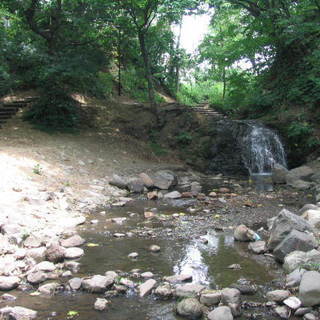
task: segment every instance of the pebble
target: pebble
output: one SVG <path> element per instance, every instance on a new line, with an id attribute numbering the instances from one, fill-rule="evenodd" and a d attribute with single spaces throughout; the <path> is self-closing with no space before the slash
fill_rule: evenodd
<path id="1" fill-rule="evenodd" d="M 136 259 L 139 255 L 137 252 L 133 252 L 129 254 L 128 257 L 132 259 Z"/>
<path id="2" fill-rule="evenodd" d="M 150 251 L 153 252 L 159 252 L 161 249 L 161 247 L 157 245 L 151 245 L 149 248 Z"/>

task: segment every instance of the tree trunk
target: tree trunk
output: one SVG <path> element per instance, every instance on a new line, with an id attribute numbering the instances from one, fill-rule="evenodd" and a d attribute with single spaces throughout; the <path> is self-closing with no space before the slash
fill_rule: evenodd
<path id="1" fill-rule="evenodd" d="M 139 30 L 138 33 L 139 42 L 142 56 L 144 64 L 145 73 L 148 85 L 148 94 L 150 103 L 152 107 L 156 106 L 155 97 L 154 86 L 152 77 L 151 70 L 150 62 L 147 49 L 146 47 L 145 38 L 145 32 L 142 31 L 144 30 Z"/>
<path id="2" fill-rule="evenodd" d="M 222 73 L 223 83 L 223 92 L 222 97 L 223 101 L 225 99 L 226 91 L 226 68 L 224 65 Z"/>

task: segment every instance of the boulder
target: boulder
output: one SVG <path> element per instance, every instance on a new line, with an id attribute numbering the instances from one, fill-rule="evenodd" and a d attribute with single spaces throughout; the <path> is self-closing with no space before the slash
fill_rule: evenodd
<path id="1" fill-rule="evenodd" d="M 146 281 L 139 286 L 139 295 L 140 297 L 144 297 L 144 296 L 149 294 L 155 286 L 156 284 L 156 280 L 152 279 L 150 279 Z"/>
<path id="2" fill-rule="evenodd" d="M 47 295 L 53 295 L 58 287 L 60 286 L 58 285 L 60 284 L 52 282 L 54 283 L 49 283 L 39 287 L 38 290 L 41 293 Z"/>
<path id="3" fill-rule="evenodd" d="M 36 271 L 37 270 L 47 272 L 52 272 L 52 271 L 56 270 L 56 266 L 51 262 L 48 261 L 44 261 L 39 263 L 35 266 Z"/>
<path id="4" fill-rule="evenodd" d="M 287 177 L 288 171 L 286 168 L 279 164 L 275 164 L 272 170 L 272 180 L 274 184 L 285 184 L 287 181 Z"/>
<path id="5" fill-rule="evenodd" d="M 179 283 L 187 281 L 191 281 L 192 279 L 192 275 L 188 274 L 178 274 L 180 275 L 176 275 L 164 277 L 164 280 L 169 282 L 170 283 Z"/>
<path id="6" fill-rule="evenodd" d="M 291 170 L 287 173 L 286 177 L 286 181 L 289 185 L 297 180 L 300 180 L 309 179 L 314 173 L 313 169 L 305 165 L 298 167 Z"/>
<path id="7" fill-rule="evenodd" d="M 144 186 L 148 188 L 152 188 L 154 186 L 154 182 L 153 181 L 148 174 L 144 173 L 140 173 L 142 174 L 139 174 L 139 178 L 141 179 L 144 184 Z"/>
<path id="8" fill-rule="evenodd" d="M 299 297 L 301 301 L 303 306 L 309 307 L 314 306 L 320 304 L 320 273 L 315 271 L 308 271 L 303 274 L 299 288 Z"/>
<path id="9" fill-rule="evenodd" d="M 17 306 L 15 307 L 7 307 L 0 309 L 0 311 L 1 319 L 20 320 L 31 320 L 37 318 L 37 312 L 33 310 L 26 308 Z"/>
<path id="10" fill-rule="evenodd" d="M 177 285 L 176 290 L 176 296 L 179 297 L 195 297 L 199 295 L 201 291 L 205 290 L 205 286 L 198 284 L 184 284 L 182 285 Z"/>
<path id="11" fill-rule="evenodd" d="M 229 304 L 240 304 L 240 296 L 241 294 L 239 290 L 234 288 L 226 288 L 221 291 L 221 300 L 222 304 L 228 305 Z"/>
<path id="12" fill-rule="evenodd" d="M 173 294 L 172 288 L 171 287 L 169 283 L 165 283 L 156 288 L 154 293 L 158 296 L 162 298 L 163 299 L 169 299 Z"/>
<path id="13" fill-rule="evenodd" d="M 77 247 L 82 245 L 86 242 L 85 241 L 82 237 L 78 235 L 74 235 L 66 239 L 62 239 L 60 242 L 62 246 L 66 248 L 73 247 Z"/>
<path id="14" fill-rule="evenodd" d="M 255 232 L 244 225 L 240 225 L 236 227 L 234 231 L 234 236 L 235 240 L 240 241 L 245 241 L 243 242 L 250 241 L 254 241 L 255 237 Z"/>
<path id="15" fill-rule="evenodd" d="M 291 287 L 295 287 L 299 286 L 300 283 L 303 275 L 307 270 L 306 270 L 302 268 L 297 268 L 286 276 L 286 287 L 290 288 Z"/>
<path id="16" fill-rule="evenodd" d="M 73 278 L 69 280 L 68 283 L 71 289 L 75 291 L 80 289 L 82 284 L 82 279 L 80 278 Z"/>
<path id="17" fill-rule="evenodd" d="M 157 171 L 152 178 L 155 187 L 163 190 L 167 190 L 173 187 L 177 184 L 177 179 L 175 175 L 172 171 L 166 170 L 159 170 L 161 171 Z"/>
<path id="18" fill-rule="evenodd" d="M 310 234 L 293 229 L 274 249 L 273 252 L 274 255 L 277 260 L 282 262 L 284 260 L 285 256 L 292 252 L 296 250 L 306 252 L 311 250 L 317 247 L 319 245 L 318 244 L 315 238 L 312 234 Z"/>
<path id="19" fill-rule="evenodd" d="M 262 254 L 266 252 L 267 251 L 266 242 L 264 241 L 255 241 L 257 242 L 253 242 L 249 243 L 248 247 L 248 251 L 249 250 L 256 254 Z"/>
<path id="20" fill-rule="evenodd" d="M 144 183 L 141 179 L 135 178 L 129 180 L 127 185 L 130 192 L 137 193 L 143 193 L 144 191 Z"/>
<path id="21" fill-rule="evenodd" d="M 102 311 L 106 309 L 109 302 L 108 300 L 101 298 L 97 298 L 94 304 L 94 309 L 100 311 Z"/>
<path id="22" fill-rule="evenodd" d="M 232 320 L 234 319 L 230 308 L 226 306 L 223 306 L 216 308 L 208 314 L 208 320 Z"/>
<path id="23" fill-rule="evenodd" d="M 287 182 L 288 185 L 295 189 L 300 190 L 307 190 L 311 188 L 313 183 L 309 182 L 299 179 L 296 180 L 293 180 L 289 182 Z"/>
<path id="24" fill-rule="evenodd" d="M 115 186 L 121 189 L 126 189 L 128 184 L 128 179 L 125 177 L 114 174 L 113 174 L 112 178 L 109 182 L 110 185 Z"/>
<path id="25" fill-rule="evenodd" d="M 59 245 L 59 243 L 51 243 L 47 248 L 45 252 L 45 255 L 48 261 L 56 263 L 61 262 L 64 260 L 65 254 L 65 248 Z"/>
<path id="26" fill-rule="evenodd" d="M 42 239 L 39 238 L 34 235 L 30 235 L 25 239 L 23 243 L 24 247 L 29 248 L 37 248 L 41 246 L 42 244 Z"/>
<path id="27" fill-rule="evenodd" d="M 303 215 L 305 211 L 310 210 L 308 209 L 314 210 L 318 210 L 320 209 L 317 205 L 311 204 L 305 204 L 299 211 L 298 213 L 299 215 Z"/>
<path id="28" fill-rule="evenodd" d="M 11 290 L 17 288 L 20 283 L 20 278 L 19 278 L 15 276 L 0 276 L 0 290 Z"/>
<path id="29" fill-rule="evenodd" d="M 297 310 L 301 305 L 301 300 L 294 296 L 292 296 L 288 298 L 283 301 L 283 303 L 291 309 L 293 310 Z"/>
<path id="30" fill-rule="evenodd" d="M 74 247 L 70 247 L 65 250 L 65 255 L 64 255 L 66 259 L 75 259 L 79 258 L 84 255 L 84 250 L 82 248 Z"/>
<path id="31" fill-rule="evenodd" d="M 43 282 L 47 280 L 47 274 L 45 272 L 41 271 L 37 271 L 35 272 L 29 273 L 27 277 L 27 281 L 32 284 L 38 284 Z"/>
<path id="32" fill-rule="evenodd" d="M 272 291 L 269 291 L 266 295 L 267 299 L 270 301 L 279 302 L 279 303 L 283 301 L 289 297 L 290 296 L 290 292 L 287 290 L 276 290 Z"/>
<path id="33" fill-rule="evenodd" d="M 178 199 L 182 197 L 181 193 L 177 191 L 172 191 L 172 192 L 165 194 L 164 197 L 166 199 Z"/>
<path id="34" fill-rule="evenodd" d="M 320 252 L 317 250 L 313 249 L 313 250 L 306 252 L 298 251 L 294 251 L 289 254 L 284 258 L 284 262 L 283 267 L 285 271 L 289 273 L 296 269 L 300 267 L 306 267 L 311 264 L 320 264 Z"/>
<path id="35" fill-rule="evenodd" d="M 177 306 L 177 313 L 181 316 L 192 319 L 196 319 L 201 317 L 203 313 L 202 306 L 197 299 L 193 298 L 186 298 L 179 302 Z"/>
<path id="36" fill-rule="evenodd" d="M 320 208 L 316 209 L 318 210 L 311 209 L 307 210 L 303 213 L 302 217 L 307 220 L 314 229 L 320 230 Z"/>
<path id="37" fill-rule="evenodd" d="M 294 229 L 298 231 L 303 232 L 307 231 L 311 232 L 313 231 L 311 226 L 306 220 L 301 217 L 296 215 L 285 209 L 283 209 L 273 221 L 270 232 L 270 237 L 267 244 L 268 249 L 272 250 Z"/>
<path id="38" fill-rule="evenodd" d="M 107 288 L 108 287 L 113 284 L 108 277 L 99 275 L 96 275 L 92 277 L 87 279 L 83 279 L 82 284 L 83 289 L 90 292 L 95 293 L 103 293 Z"/>
<path id="39" fill-rule="evenodd" d="M 201 292 L 200 301 L 203 304 L 210 307 L 211 306 L 217 305 L 220 303 L 221 299 L 221 291 L 219 290 L 205 290 Z"/>

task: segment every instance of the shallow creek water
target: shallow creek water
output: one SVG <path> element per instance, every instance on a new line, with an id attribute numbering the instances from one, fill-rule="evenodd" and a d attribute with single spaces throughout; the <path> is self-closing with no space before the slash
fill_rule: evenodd
<path id="1" fill-rule="evenodd" d="M 198 239 L 185 239 L 180 237 L 174 238 L 174 231 L 162 226 L 162 222 L 148 223 L 148 230 L 157 229 L 167 230 L 170 236 L 166 237 L 166 231 L 157 237 L 143 236 L 134 233 L 132 237 L 116 238 L 112 236 L 116 232 L 124 233 L 140 228 L 141 231 L 146 224 L 143 214 L 144 208 L 149 206 L 151 202 L 143 201 L 136 201 L 122 208 L 106 209 L 104 215 L 98 213 L 89 217 L 100 221 L 96 224 L 88 224 L 82 227 L 81 234 L 88 242 L 100 245 L 95 247 L 84 247 L 86 255 L 80 260 L 81 268 L 79 274 L 73 276 L 85 276 L 104 273 L 109 270 L 128 272 L 133 269 L 141 269 L 142 272 L 149 271 L 153 272 L 157 281 L 164 276 L 183 273 L 193 273 L 193 283 L 201 283 L 214 288 L 224 288 L 243 278 L 251 281 L 259 287 L 256 296 L 244 296 L 244 300 L 251 301 L 263 301 L 263 295 L 272 285 L 272 280 L 278 276 L 277 272 L 250 255 L 247 250 L 247 244 L 235 243 L 231 233 L 217 233 L 210 229 L 205 237 L 209 241 L 206 245 Z M 152 295 L 141 299 L 132 293 L 122 296 L 111 298 L 111 303 L 108 310 L 104 312 L 94 311 L 93 305 L 97 295 L 82 292 L 70 293 L 59 293 L 52 297 L 34 296 L 21 292 L 12 292 L 19 298 L 13 304 L 31 308 L 39 312 L 39 319 L 67 319 L 67 312 L 74 309 L 80 314 L 74 319 L 85 320 L 98 320 L 102 319 L 115 320 L 141 320 L 145 319 L 164 320 L 182 319 L 174 314 L 175 301 L 166 302 L 158 300 Z M 159 212 L 165 214 L 182 211 L 174 207 L 158 206 Z M 152 253 L 147 248 L 152 244 L 158 244 L 161 248 L 160 253 Z M 127 217 L 123 224 L 111 223 L 110 219 L 116 217 Z M 135 251 L 139 253 L 139 257 L 135 260 L 128 259 L 128 254 Z M 241 270 L 233 270 L 226 268 L 232 264 L 241 264 Z M 131 279 L 138 283 L 144 279 Z M 274 319 L 263 317 L 259 319 Z"/>

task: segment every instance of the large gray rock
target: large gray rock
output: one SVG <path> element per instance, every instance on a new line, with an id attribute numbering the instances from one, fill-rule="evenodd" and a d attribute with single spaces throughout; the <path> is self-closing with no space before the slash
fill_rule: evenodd
<path id="1" fill-rule="evenodd" d="M 287 177 L 288 171 L 286 168 L 279 164 L 275 164 L 272 170 L 272 179 L 273 183 L 278 184 L 285 184 L 287 181 Z"/>
<path id="2" fill-rule="evenodd" d="M 84 279 L 82 282 L 82 288 L 86 290 L 93 293 L 102 293 L 112 284 L 113 284 L 108 277 L 99 275 L 96 275 L 88 279 Z"/>
<path id="3" fill-rule="evenodd" d="M 234 236 L 235 240 L 240 241 L 246 242 L 247 241 L 254 241 L 255 237 L 255 232 L 244 225 L 240 225 L 236 227 L 234 231 Z"/>
<path id="4" fill-rule="evenodd" d="M 273 221 L 270 232 L 270 237 L 268 241 L 267 245 L 270 250 L 273 250 L 293 229 L 297 230 L 301 232 L 307 231 L 312 232 L 312 228 L 306 220 L 301 217 L 296 215 L 285 209 L 283 209 Z"/>
<path id="5" fill-rule="evenodd" d="M 62 239 L 60 242 L 62 246 L 67 248 L 72 247 L 77 247 L 83 245 L 85 242 L 85 240 L 80 236 L 76 234 L 66 239 Z"/>
<path id="6" fill-rule="evenodd" d="M 172 289 L 169 283 L 164 283 L 156 288 L 154 292 L 155 294 L 163 299 L 167 299 L 171 297 L 173 293 Z"/>
<path id="7" fill-rule="evenodd" d="M 198 284 L 184 284 L 182 285 L 177 285 L 176 290 L 176 296 L 181 297 L 195 297 L 199 295 L 201 291 L 205 290 L 205 286 Z"/>
<path id="8" fill-rule="evenodd" d="M 275 290 L 273 291 L 269 291 L 266 295 L 266 296 L 269 301 L 280 302 L 284 301 L 286 299 L 290 296 L 290 292 L 287 290 Z"/>
<path id="9" fill-rule="evenodd" d="M 248 248 L 248 250 L 252 251 L 254 253 L 258 254 L 262 254 L 266 252 L 267 250 L 266 246 L 266 242 L 264 241 L 257 241 L 249 243 Z"/>
<path id="10" fill-rule="evenodd" d="M 320 273 L 315 271 L 308 271 L 303 274 L 299 288 L 299 297 L 301 301 L 303 306 L 314 306 L 320 304 Z"/>
<path id="11" fill-rule="evenodd" d="M 233 320 L 233 316 L 230 308 L 226 306 L 222 306 L 215 309 L 208 314 L 208 320 Z"/>
<path id="12" fill-rule="evenodd" d="M 164 195 L 164 198 L 169 199 L 178 199 L 182 197 L 181 193 L 177 191 L 173 191 Z"/>
<path id="13" fill-rule="evenodd" d="M 53 243 L 49 245 L 46 250 L 45 255 L 48 261 L 56 263 L 59 262 L 63 261 L 65 256 L 65 248 L 59 245 L 59 243 Z"/>
<path id="14" fill-rule="evenodd" d="M 7 307 L 0 309 L 0 311 L 1 319 L 6 320 L 31 320 L 36 318 L 37 316 L 37 312 L 33 310 L 22 307 L 17 306 L 15 307 Z"/>
<path id="15" fill-rule="evenodd" d="M 139 286 L 139 296 L 142 297 L 143 297 L 149 294 L 155 286 L 156 284 L 156 280 L 152 279 L 150 279 L 146 281 Z"/>
<path id="16" fill-rule="evenodd" d="M 141 179 L 135 178 L 129 180 L 127 185 L 130 192 L 137 193 L 143 193 L 144 189 L 144 183 Z"/>
<path id="17" fill-rule="evenodd" d="M 161 171 L 157 171 L 152 178 L 153 182 L 154 182 L 154 186 L 158 188 L 163 190 L 167 190 L 176 185 L 177 183 L 177 179 L 175 175 L 172 171 L 166 170 L 159 170 Z"/>
<path id="18" fill-rule="evenodd" d="M 241 294 L 239 290 L 234 288 L 226 288 L 221 291 L 221 301 L 222 303 L 227 305 L 230 304 L 239 304 L 240 302 L 240 296 Z"/>
<path id="19" fill-rule="evenodd" d="M 320 208 L 316 209 L 318 210 L 310 209 L 308 210 L 303 213 L 302 217 L 308 221 L 313 228 L 319 230 L 320 228 Z"/>
<path id="20" fill-rule="evenodd" d="M 283 267 L 285 271 L 289 273 L 298 268 L 305 267 L 311 264 L 320 264 L 320 252 L 317 250 L 313 249 L 313 250 L 306 252 L 298 251 L 294 251 L 289 254 L 284 258 L 284 262 Z"/>
<path id="21" fill-rule="evenodd" d="M 59 287 L 59 283 L 52 282 L 54 283 L 50 283 L 40 286 L 38 289 L 39 292 L 46 295 L 53 295 L 58 287 Z"/>
<path id="22" fill-rule="evenodd" d="M 20 283 L 20 278 L 19 278 L 15 276 L 0 276 L 0 290 L 11 290 L 17 287 Z"/>
<path id="23" fill-rule="evenodd" d="M 115 174 L 113 174 L 112 178 L 109 182 L 110 185 L 115 186 L 122 189 L 126 189 L 128 184 L 128 180 L 127 177 L 120 176 Z"/>
<path id="24" fill-rule="evenodd" d="M 35 272 L 29 273 L 27 277 L 27 281 L 32 284 L 38 284 L 43 282 L 47 280 L 47 274 L 45 272 L 41 271 L 37 271 Z"/>
<path id="25" fill-rule="evenodd" d="M 177 306 L 177 313 L 182 316 L 185 317 L 192 319 L 196 319 L 201 317 L 203 313 L 202 306 L 197 299 L 193 298 L 186 298 L 179 302 Z"/>
<path id="26" fill-rule="evenodd" d="M 302 268 L 297 268 L 286 276 L 286 287 L 291 288 L 291 287 L 295 287 L 299 286 L 300 283 L 303 275 L 307 270 L 306 270 Z"/>
<path id="27" fill-rule="evenodd" d="M 139 174 L 139 178 L 142 180 L 145 186 L 145 187 L 150 188 L 152 188 L 154 186 L 154 182 L 153 181 L 148 174 L 144 173 L 140 173 L 142 174 Z"/>
<path id="28" fill-rule="evenodd" d="M 299 212 L 299 215 L 303 215 L 306 211 L 311 209 L 312 210 L 318 210 L 320 209 L 317 205 L 311 204 L 306 204 L 299 210 L 298 214 Z"/>
<path id="29" fill-rule="evenodd" d="M 220 303 L 221 299 L 221 291 L 219 290 L 205 290 L 201 292 L 200 301 L 203 304 L 207 306 L 212 306 L 217 305 Z"/>
<path id="30" fill-rule="evenodd" d="M 273 253 L 276 259 L 279 261 L 283 262 L 285 256 L 292 252 L 296 250 L 306 252 L 311 250 L 317 247 L 319 245 L 318 244 L 315 238 L 312 234 L 308 234 L 304 232 L 296 231 L 298 230 L 293 229 L 278 245 L 274 250 Z"/>
<path id="31" fill-rule="evenodd" d="M 313 169 L 309 167 L 304 165 L 293 169 L 288 172 L 286 176 L 286 182 L 289 184 L 293 183 L 294 181 L 299 180 L 309 179 L 314 173 Z"/>

